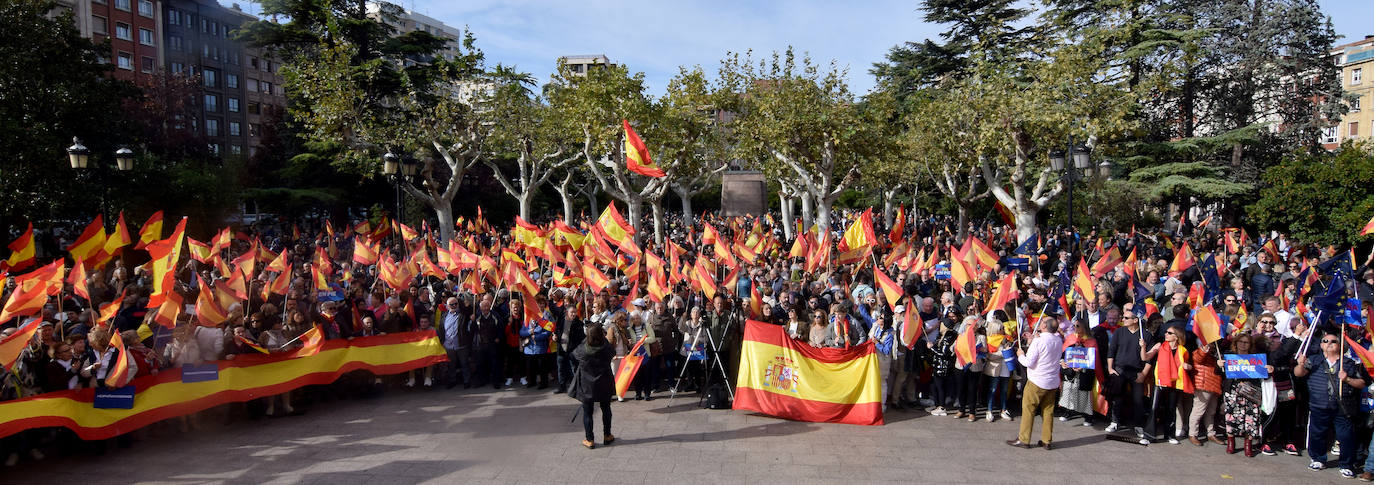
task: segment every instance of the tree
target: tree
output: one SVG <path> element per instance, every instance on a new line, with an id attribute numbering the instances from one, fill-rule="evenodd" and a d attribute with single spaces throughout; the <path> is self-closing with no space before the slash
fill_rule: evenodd
<path id="1" fill-rule="evenodd" d="M 558 118 L 559 113 L 544 103 L 529 87 L 534 82 L 529 75 L 498 65 L 492 71 L 493 82 L 489 95 L 480 96 L 482 109 L 476 113 L 494 128 L 487 146 L 493 153 L 483 159 L 492 169 L 505 192 L 517 201 L 521 218 L 527 220 L 531 218 L 531 203 L 538 190 L 560 169 L 581 159 L 580 147 L 569 140 L 576 140 L 567 123 Z M 514 171 L 514 180 L 508 180 L 504 172 Z M 504 166 L 497 163 L 497 159 L 509 161 Z"/>
<path id="2" fill-rule="evenodd" d="M 738 54 L 729 55 L 722 63 L 720 78 L 725 108 L 740 115 L 729 125 L 738 159 L 760 161 L 765 173 L 787 181 L 801 195 L 804 220 L 814 211 L 814 223 L 829 228 L 833 204 L 859 177 L 861 167 L 879 129 L 878 122 L 856 107 L 856 102 L 844 80 L 845 73 L 833 64 L 824 70 L 805 56 L 798 60 L 790 48 L 766 60 L 754 61 L 748 52 L 742 59 Z"/>
<path id="3" fill-rule="evenodd" d="M 465 54 L 453 60 L 436 60 L 427 76 L 416 80 L 407 70 L 401 73 L 401 89 L 391 93 L 369 92 L 364 81 L 382 69 L 386 61 L 371 61 L 362 65 L 352 64 L 353 47 L 346 45 L 322 49 L 320 57 L 299 59 L 283 66 L 282 71 L 289 91 L 298 102 L 293 105 L 293 115 L 300 120 L 309 139 L 319 142 L 338 142 L 344 148 L 333 162 L 336 166 L 367 178 L 374 177 L 385 153 L 417 157 L 421 166 L 416 183 L 399 177 L 397 182 L 406 193 L 434 212 L 444 242 L 452 236 L 454 231 L 453 202 L 467 170 L 487 157 L 486 142 L 492 128 L 474 113 L 474 105 L 456 94 L 472 84 L 485 81 L 481 70 L 482 54 L 473 45 L 474 39 L 469 35 L 464 39 Z"/>
<path id="4" fill-rule="evenodd" d="M 625 165 L 623 120 L 629 120 L 644 140 L 654 140 L 656 114 L 652 101 L 644 92 L 644 73 L 631 74 L 625 65 L 598 66 L 581 73 L 574 73 L 561 64 L 552 82 L 546 88 L 546 96 L 564 119 L 572 120 L 583 139 L 582 154 L 586 168 L 607 194 L 625 204 L 628 220 L 636 230 L 636 242 L 642 233 L 643 206 L 645 202 L 656 203 L 667 188 L 672 176 L 652 178 L 630 172 Z"/>
<path id="5" fill-rule="evenodd" d="M 718 184 L 719 176 L 728 166 L 729 150 L 720 120 L 722 113 L 716 107 L 716 92 L 698 66 L 691 69 L 680 68 L 678 74 L 669 81 L 665 95 L 658 103 L 659 118 L 656 160 L 675 172 L 669 186 L 681 200 L 682 217 L 686 222 L 693 219 L 692 197 Z M 655 222 L 658 233 L 661 217 L 656 216 Z"/>
<path id="6" fill-rule="evenodd" d="M 1298 240 L 1321 244 L 1355 244 L 1369 241 L 1371 237 L 1358 235 L 1374 210 L 1374 149 L 1368 143 L 1347 143 L 1333 153 L 1301 153 L 1287 157 L 1279 164 L 1267 170 L 1262 178 L 1265 188 L 1259 192 L 1259 198 L 1247 208 L 1247 215 L 1256 226 L 1280 231 Z"/>
<path id="7" fill-rule="evenodd" d="M 977 115 L 956 90 L 935 90 L 928 96 L 914 104 L 904 121 L 904 128 L 899 136 L 906 172 L 920 175 L 955 204 L 958 217 L 958 239 L 966 238 L 970 209 L 980 201 L 988 197 L 990 193 L 984 183 L 979 160 L 980 150 L 976 124 Z"/>
<path id="8" fill-rule="evenodd" d="M 100 60 L 112 56 L 108 45 L 97 45 L 82 37 L 69 12 L 49 17 L 57 3 L 39 0 L 16 0 L 0 3 L 0 20 L 6 28 L 0 30 L 0 145 L 7 149 L 0 167 L 0 213 L 4 226 L 22 226 L 21 220 L 52 218 L 89 218 L 94 207 L 99 207 L 99 182 L 82 178 L 74 181 L 67 168 L 65 149 L 77 135 L 92 152 L 92 163 L 112 163 L 111 154 L 122 145 L 138 143 L 133 126 L 123 117 L 122 102 L 139 94 L 132 84 L 109 77 L 111 65 Z"/>

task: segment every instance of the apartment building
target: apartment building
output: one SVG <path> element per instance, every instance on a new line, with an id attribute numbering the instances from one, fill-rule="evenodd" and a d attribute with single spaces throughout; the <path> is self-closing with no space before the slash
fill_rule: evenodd
<path id="1" fill-rule="evenodd" d="M 1368 77 L 1374 74 L 1374 35 L 1367 35 L 1362 39 L 1336 47 L 1332 52 L 1333 59 L 1340 67 L 1344 91 L 1350 96 L 1350 110 L 1342 118 L 1339 123 L 1326 129 L 1322 134 L 1322 144 L 1328 148 L 1338 147 L 1343 141 L 1350 139 L 1370 139 L 1374 134 L 1374 107 L 1370 107 L 1374 100 L 1374 80 Z"/>
<path id="2" fill-rule="evenodd" d="M 164 56 L 161 29 L 162 24 L 160 0 L 58 0 L 54 14 L 71 13 L 74 22 L 83 35 L 100 44 L 109 39 L 111 51 L 102 58 L 114 65 L 111 76 L 140 84 L 148 83 L 161 67 Z"/>

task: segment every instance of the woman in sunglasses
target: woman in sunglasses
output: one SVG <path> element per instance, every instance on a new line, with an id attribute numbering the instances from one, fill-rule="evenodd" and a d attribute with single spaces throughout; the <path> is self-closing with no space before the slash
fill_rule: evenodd
<path id="1" fill-rule="evenodd" d="M 1259 410 L 1262 399 L 1260 379 L 1226 379 L 1223 385 L 1222 401 L 1224 408 L 1224 421 L 1227 434 L 1227 453 L 1234 453 L 1238 451 L 1235 445 L 1237 437 L 1243 438 L 1243 449 L 1247 457 L 1255 457 L 1256 451 L 1252 446 L 1252 442 L 1260 437 L 1260 424 L 1263 420 Z M 1254 337 L 1249 334 L 1240 334 L 1231 338 L 1231 347 L 1227 353 L 1241 355 L 1263 353 L 1264 349 L 1256 346 Z"/>

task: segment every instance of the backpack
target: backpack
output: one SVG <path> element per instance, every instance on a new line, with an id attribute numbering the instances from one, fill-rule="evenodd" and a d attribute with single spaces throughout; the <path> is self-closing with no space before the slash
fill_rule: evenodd
<path id="1" fill-rule="evenodd" d="M 730 409 L 732 406 L 726 389 L 723 383 L 714 383 L 709 386 L 705 392 L 704 405 L 708 409 Z"/>

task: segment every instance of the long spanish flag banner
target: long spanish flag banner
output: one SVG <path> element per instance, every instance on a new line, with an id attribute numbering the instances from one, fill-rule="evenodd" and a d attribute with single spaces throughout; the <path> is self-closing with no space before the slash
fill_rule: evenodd
<path id="1" fill-rule="evenodd" d="M 877 356 L 872 342 L 846 349 L 817 349 L 794 341 L 784 333 L 783 327 L 750 320 L 746 326 L 733 408 L 751 410 L 783 418 L 811 422 L 830 422 L 865 425 L 883 425 L 881 385 Z"/>
<path id="2" fill-rule="evenodd" d="M 273 354 L 240 354 L 234 360 L 213 362 L 218 368 L 218 379 L 200 382 L 183 383 L 181 369 L 170 369 L 132 381 L 136 392 L 132 409 L 94 409 L 94 389 L 85 389 L 48 393 L 17 400 L 0 403 L 0 438 L 28 429 L 46 427 L 68 427 L 85 440 L 108 439 L 164 419 L 185 415 L 219 405 L 274 395 L 309 385 L 329 384 L 348 371 L 365 370 L 379 375 L 396 374 L 446 361 L 446 354 L 434 331 L 427 331 L 325 341 L 318 354 L 292 359 L 293 353 Z"/>

